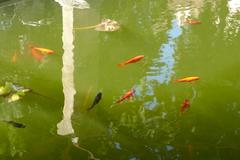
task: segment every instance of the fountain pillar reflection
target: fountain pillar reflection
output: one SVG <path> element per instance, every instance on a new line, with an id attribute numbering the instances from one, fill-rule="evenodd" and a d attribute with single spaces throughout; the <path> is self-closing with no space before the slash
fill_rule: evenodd
<path id="1" fill-rule="evenodd" d="M 74 55 L 73 48 L 74 50 L 73 41 L 73 8 L 75 7 L 83 9 L 84 8 L 88 8 L 88 3 L 82 0 L 75 1 L 77 0 L 56 0 L 62 7 L 63 32 L 62 37 L 64 53 L 62 59 L 63 59 L 62 78 L 63 87 L 64 99 L 63 118 L 62 121 L 57 124 L 57 129 L 58 127 L 57 133 L 60 135 L 65 135 L 74 134 L 74 132 L 71 121 L 71 117 L 73 113 L 74 101 L 74 96 L 76 92 L 74 86 L 74 61 L 73 57 Z"/>
<path id="2" fill-rule="evenodd" d="M 64 97 L 63 120 L 57 125 L 58 129 L 57 134 L 62 135 L 73 134 L 74 132 L 71 122 L 71 118 L 73 111 L 75 90 L 74 85 L 74 70 L 73 47 L 74 49 L 73 42 L 73 35 L 72 31 L 73 27 L 73 8 L 71 7 L 64 7 L 63 5 L 62 9 L 63 25 L 63 34 L 62 36 L 64 53 L 62 59 L 63 59 L 62 78 Z"/>

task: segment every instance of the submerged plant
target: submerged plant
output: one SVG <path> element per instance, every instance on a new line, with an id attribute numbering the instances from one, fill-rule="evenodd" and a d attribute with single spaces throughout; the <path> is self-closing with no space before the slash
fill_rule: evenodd
<path id="1" fill-rule="evenodd" d="M 74 29 L 78 30 L 91 29 L 95 29 L 97 31 L 107 32 L 111 32 L 118 31 L 120 29 L 120 25 L 117 21 L 109 19 L 103 19 L 102 22 L 96 25 L 84 27 L 76 28 Z"/>
<path id="2" fill-rule="evenodd" d="M 8 82 L 6 82 L 4 86 L 0 86 L 0 96 L 6 96 L 10 94 L 12 89 L 12 83 Z"/>
<path id="3" fill-rule="evenodd" d="M 5 85 L 4 86 L 0 86 L 0 96 L 5 97 L 7 97 L 7 101 L 10 103 L 11 102 L 17 101 L 24 97 L 26 94 L 26 93 L 31 91 L 31 89 L 23 87 L 24 86 L 19 86 L 15 84 L 14 84 L 11 82 L 5 82 Z"/>

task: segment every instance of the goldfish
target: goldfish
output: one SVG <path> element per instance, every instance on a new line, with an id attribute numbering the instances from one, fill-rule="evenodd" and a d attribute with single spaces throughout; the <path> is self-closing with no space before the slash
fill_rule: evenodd
<path id="1" fill-rule="evenodd" d="M 135 91 L 136 90 L 132 89 L 128 91 L 120 98 L 120 99 L 116 101 L 116 103 L 120 103 L 125 100 L 131 98 L 129 97 L 133 97 L 135 92 Z"/>
<path id="2" fill-rule="evenodd" d="M 190 103 L 188 99 L 185 99 L 181 106 L 180 111 L 182 113 L 186 111 L 190 106 Z"/>
<path id="3" fill-rule="evenodd" d="M 47 55 L 55 53 L 53 52 L 55 51 L 45 48 L 38 47 L 31 45 L 29 45 L 30 52 L 34 58 L 38 60 L 39 61 L 43 60 L 43 58 Z"/>
<path id="4" fill-rule="evenodd" d="M 96 96 L 90 108 L 88 108 L 88 111 L 92 109 L 95 105 L 99 103 L 102 98 L 102 94 L 100 91 Z"/>
<path id="5" fill-rule="evenodd" d="M 134 57 L 119 64 L 118 65 L 119 67 L 123 67 L 128 64 L 137 62 L 144 58 L 144 55 L 141 55 Z"/>
<path id="6" fill-rule="evenodd" d="M 14 53 L 12 57 L 12 62 L 15 63 L 16 63 L 17 57 L 17 52 L 14 52 Z"/>
<path id="7" fill-rule="evenodd" d="M 186 19 L 185 23 L 192 24 L 201 24 L 202 22 L 198 20 L 190 19 Z"/>
<path id="8" fill-rule="evenodd" d="M 190 82 L 195 81 L 200 79 L 200 77 L 194 76 L 190 76 L 192 77 L 187 77 L 176 80 L 176 82 Z"/>
<path id="9" fill-rule="evenodd" d="M 34 47 L 33 48 L 33 49 L 40 52 L 45 55 L 49 54 L 53 54 L 54 52 L 54 51 L 46 48 Z"/>

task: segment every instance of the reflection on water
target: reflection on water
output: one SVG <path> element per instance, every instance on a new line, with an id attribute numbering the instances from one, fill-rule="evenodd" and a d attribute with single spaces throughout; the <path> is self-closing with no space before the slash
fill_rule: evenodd
<path id="1" fill-rule="evenodd" d="M 48 18 L 50 19 L 43 19 L 32 21 L 25 22 L 24 20 L 21 20 L 22 24 L 25 25 L 35 27 L 37 27 L 45 25 L 50 25 L 52 23 L 52 19 Z"/>
<path id="2" fill-rule="evenodd" d="M 161 45 L 159 49 L 158 57 L 153 59 L 152 61 L 152 65 L 149 67 L 149 71 L 147 71 L 147 75 L 143 78 L 144 84 L 140 85 L 137 89 L 140 93 L 142 89 L 142 85 L 145 85 L 146 91 L 145 91 L 148 96 L 153 96 L 151 101 L 146 101 L 144 104 L 145 107 L 152 110 L 153 109 L 157 106 L 159 105 L 157 98 L 153 95 L 155 95 L 154 90 L 154 84 L 158 83 L 159 84 L 168 84 L 171 80 L 172 76 L 174 73 L 174 66 L 176 62 L 175 55 L 176 46 L 175 42 L 178 37 L 182 34 L 182 30 L 177 19 L 176 19 L 172 21 L 172 27 L 168 32 L 167 30 L 168 42 L 166 43 Z M 137 93 L 141 95 L 143 94 L 139 93 Z"/>
<path id="3" fill-rule="evenodd" d="M 80 9 L 84 9 L 89 8 L 89 4 L 84 0 L 54 0 L 57 2 L 62 6 L 69 7 L 71 8 L 72 7 Z"/>
<path id="4" fill-rule="evenodd" d="M 3 8 L 1 8 L 0 13 L 0 30 L 6 30 L 8 29 L 12 26 L 13 20 L 15 17 L 16 16 L 15 11 L 15 4 L 11 5 L 10 5 Z M 6 12 L 11 12 L 8 14 L 6 14 Z"/>
<path id="5" fill-rule="evenodd" d="M 178 26 L 177 20 L 173 20 L 172 23 L 172 27 L 167 33 L 168 37 L 168 42 L 165 44 L 161 45 L 160 49 L 159 50 L 159 57 L 152 60 L 153 64 L 152 65 L 149 69 L 150 71 L 147 72 L 147 76 L 146 77 L 147 81 L 156 81 L 160 84 L 166 83 L 167 84 L 169 83 L 171 79 L 171 75 L 174 74 L 173 67 L 174 69 L 175 60 L 174 55 L 176 48 L 175 40 L 182 34 L 182 30 L 179 25 Z"/>
<path id="6" fill-rule="evenodd" d="M 238 0 L 229 0 L 227 5 L 229 12 L 225 19 L 226 25 L 224 29 L 225 37 L 229 39 L 231 39 L 231 38 L 236 36 L 239 33 L 240 29 L 240 19 L 236 17 L 240 14 L 240 1 Z"/>
<path id="7" fill-rule="evenodd" d="M 47 8 L 52 1 L 34 0 L 27 0 L 19 6 L 15 5 L 1 12 L 4 26 L 0 31 L 2 36 L 1 57 L 7 59 L 1 67 L 2 81 L 7 78 L 19 81 L 19 78 L 33 87 L 44 88 L 43 92 L 62 95 L 61 87 L 63 83 L 64 97 L 63 121 L 58 124 L 58 134 L 62 135 L 71 134 L 71 136 L 57 136 L 48 132 L 59 120 L 60 106 L 31 97 L 14 104 L 8 104 L 0 103 L 0 118 L 5 119 L 14 119 L 27 124 L 27 128 L 21 131 L 0 122 L 1 144 L 0 142 L 0 159 L 12 159 L 1 157 L 3 155 L 7 155 L 16 159 L 40 159 L 44 156 L 50 156 L 58 159 L 85 159 L 90 158 L 95 160 L 94 155 L 103 159 L 128 159 L 132 160 L 143 159 L 151 160 L 160 159 L 223 159 L 231 154 L 238 154 L 231 157 L 239 157 L 239 146 L 235 141 L 239 140 L 240 128 L 236 121 L 240 118 L 239 103 L 239 98 L 236 94 L 239 90 L 238 77 L 233 75 L 229 76 L 239 66 L 235 57 L 228 56 L 228 60 L 218 58 L 226 55 L 221 46 L 224 42 L 220 37 L 224 34 L 219 32 L 215 33 L 210 17 L 224 19 L 227 14 L 230 29 L 225 29 L 229 39 L 235 35 L 235 31 L 239 26 L 235 23 L 239 18 L 239 1 L 216 1 L 214 8 L 222 8 L 218 13 L 210 12 L 209 0 L 203 7 L 203 0 L 190 0 L 154 1 L 145 0 L 139 1 L 129 0 L 127 4 L 123 1 L 114 1 L 109 5 L 109 0 L 91 1 L 93 5 L 91 9 L 78 11 L 73 17 L 73 7 L 83 3 L 87 8 L 86 1 L 67 1 L 68 5 L 62 8 L 63 14 L 59 13 L 59 6 Z M 18 49 L 23 58 L 26 54 L 26 45 L 30 42 L 48 47 L 53 47 L 57 54 L 41 70 L 35 69 L 34 74 L 21 71 L 31 69 L 27 64 L 21 66 L 21 62 L 33 65 L 31 57 L 24 59 L 17 59 L 19 63 L 12 65 L 10 60 L 11 45 Z M 72 26 L 74 16 L 84 24 L 91 24 L 95 18 L 113 18 L 121 22 L 123 28 L 121 32 L 110 34 L 86 30 L 79 32 L 73 37 Z M 94 83 L 97 79 L 99 86 L 103 87 L 105 96 L 101 102 L 95 109 L 88 112 L 73 112 L 77 115 L 72 123 L 73 104 L 78 107 L 82 104 L 86 107 L 95 96 L 89 92 L 94 90 Z M 146 55 L 145 64 L 141 62 L 119 70 L 115 65 L 120 59 L 126 57 L 123 53 L 128 52 L 130 57 L 131 52 L 140 51 Z M 136 88 L 136 95 L 133 101 L 126 101 L 112 108 L 108 108 L 113 99 L 121 90 L 135 84 Z M 174 74 L 184 74 L 188 72 L 201 74 L 202 80 L 194 86 L 187 84 L 171 84 Z M 182 100 L 186 95 L 194 103 L 186 114 L 176 120 Z M 186 17 L 199 18 L 205 23 L 199 26 L 183 25 Z M 74 78 L 79 84 L 79 98 L 74 97 L 75 91 Z M 218 41 L 218 49 L 215 54 L 215 48 L 205 40 Z M 61 51 L 62 45 L 55 42 L 59 40 L 62 33 L 64 54 L 61 60 Z M 52 71 L 61 71 L 62 63 L 63 59 L 62 79 Z M 73 59 L 73 38 L 79 46 L 75 45 L 75 59 Z M 216 61 L 219 66 L 211 69 L 211 61 Z M 220 84 L 222 80 L 227 81 L 231 84 L 224 88 L 225 84 Z M 225 48 L 233 52 L 239 49 L 237 45 L 233 48 Z M 218 21 L 220 31 L 226 26 Z M 231 72 L 222 71 L 229 65 Z M 50 82 L 58 84 L 50 89 Z M 41 142 L 32 141 L 36 139 L 45 139 Z M 37 6 L 47 9 L 36 10 Z M 59 28 L 63 24 L 63 34 Z M 65 0 L 58 0 L 62 5 Z M 9 46 L 5 41 L 12 41 Z M 234 31 L 231 36 L 228 31 Z M 18 71 L 12 73 L 12 68 Z M 82 67 L 79 63 L 83 64 L 87 67 Z M 72 75 L 75 68 L 75 77 Z M 40 72 L 48 73 L 46 76 Z M 190 52 L 195 54 L 184 54 Z M 225 9 L 230 11 L 225 13 Z M 212 57 L 207 57 L 211 53 Z M 46 123 L 42 123 L 45 118 Z M 38 4 L 42 2 L 47 4 Z"/>
<path id="8" fill-rule="evenodd" d="M 73 43 L 73 7 L 63 5 L 62 8 L 63 31 L 62 37 L 64 53 L 62 59 L 63 59 L 62 78 L 63 88 L 64 98 L 63 119 L 57 126 L 58 127 L 58 131 L 57 131 L 59 135 L 64 135 L 73 134 L 74 132 L 73 127 L 72 129 L 71 117 L 73 113 L 74 99 L 75 91 L 76 93 L 74 86 L 74 62 L 73 55 L 74 57 L 73 48 L 74 48 Z"/>
<path id="9" fill-rule="evenodd" d="M 73 12 L 74 6 L 78 5 L 77 9 L 78 8 L 88 8 L 88 6 L 86 2 L 82 0 L 76 4 L 76 1 L 66 1 L 66 3 L 62 1 L 58 1 L 62 6 L 63 31 L 62 37 L 64 53 L 62 59 L 63 59 L 62 78 L 63 88 L 64 98 L 63 117 L 62 121 L 57 124 L 57 129 L 58 127 L 57 133 L 60 135 L 67 135 L 71 134 L 73 136 L 72 139 L 72 144 L 81 150 L 87 152 L 89 155 L 89 159 L 95 160 L 99 159 L 95 158 L 92 152 L 82 147 L 78 144 L 79 138 L 75 136 L 75 134 L 74 130 L 72 126 L 72 118 L 74 103 L 74 96 L 76 92 L 74 86 L 74 55 L 73 48 L 74 50 L 73 39 Z M 85 5 L 81 7 L 80 5 Z"/>

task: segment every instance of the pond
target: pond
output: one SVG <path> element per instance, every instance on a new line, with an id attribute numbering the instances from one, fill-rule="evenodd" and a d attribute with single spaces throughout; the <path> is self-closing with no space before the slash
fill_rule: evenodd
<path id="1" fill-rule="evenodd" d="M 98 0 L 76 1 L 75 5 L 66 4 L 62 1 L 44 0 L 15 0 L 0 3 L 0 81 L 0 85 L 11 84 L 13 89 L 28 88 L 29 91 L 20 96 L 19 100 L 9 100 L 9 96 L 0 96 L 0 159 L 29 160 L 35 159 L 58 160 L 93 159 L 112 160 L 198 160 L 227 159 L 236 160 L 240 159 L 240 93 L 240 44 L 240 0 L 160 0 L 156 1 L 142 0 Z M 105 19 L 114 20 L 114 25 L 119 24 L 118 28 L 108 28 L 109 33 L 95 28 Z M 177 82 L 180 78 L 197 76 L 194 82 Z M 136 62 L 127 64 L 121 67 L 117 65 L 135 57 Z M 93 103 L 94 99 L 96 104 L 93 108 L 89 109 Z M 145 56 L 140 58 L 136 60 L 136 56 Z"/>

